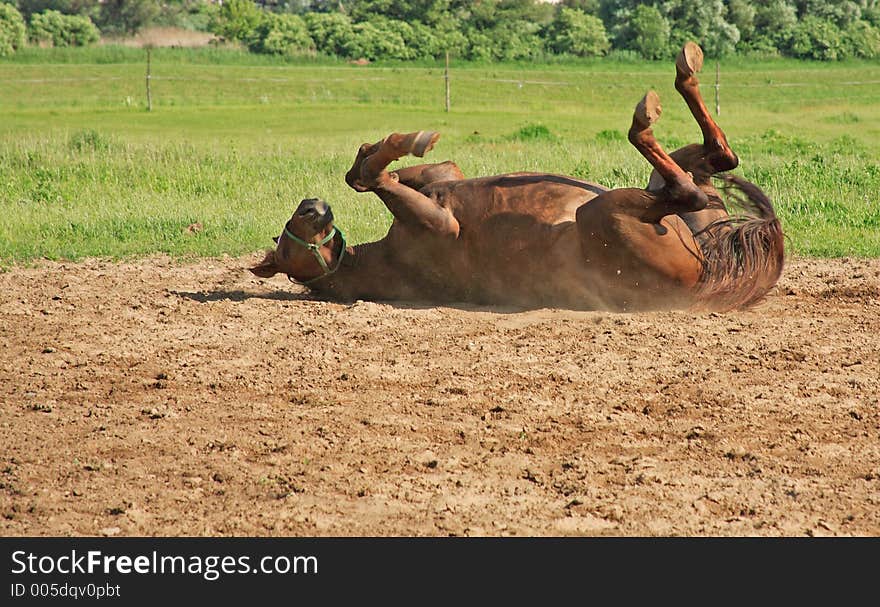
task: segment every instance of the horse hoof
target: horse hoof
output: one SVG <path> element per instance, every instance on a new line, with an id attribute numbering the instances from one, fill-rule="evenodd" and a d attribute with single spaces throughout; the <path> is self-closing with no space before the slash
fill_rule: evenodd
<path id="1" fill-rule="evenodd" d="M 433 148 L 440 136 L 440 132 L 428 131 L 420 131 L 415 133 L 411 133 L 405 136 L 402 146 L 408 153 L 418 157 L 422 157 Z"/>
<path id="2" fill-rule="evenodd" d="M 703 52 L 699 45 L 691 41 L 687 41 L 683 47 L 676 60 L 676 69 L 683 78 L 688 78 L 702 70 L 704 57 Z"/>
<path id="3" fill-rule="evenodd" d="M 658 121 L 662 110 L 660 103 L 659 95 L 654 90 L 649 90 L 635 108 L 634 117 L 638 123 L 639 123 L 645 128 L 649 127 Z"/>
<path id="4" fill-rule="evenodd" d="M 353 189 L 358 192 L 364 192 L 368 190 L 359 180 L 361 173 L 364 160 L 377 149 L 379 144 L 374 144 L 364 143 L 359 148 L 353 165 L 345 175 L 345 182 Z"/>

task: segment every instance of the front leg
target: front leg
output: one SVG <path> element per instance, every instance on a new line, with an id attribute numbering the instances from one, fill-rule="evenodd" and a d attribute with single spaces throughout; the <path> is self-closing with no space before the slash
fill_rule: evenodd
<path id="1" fill-rule="evenodd" d="M 439 132 L 421 131 L 415 133 L 404 134 L 394 133 L 374 145 L 365 144 L 360 147 L 354 164 L 346 175 L 346 182 L 357 191 L 371 191 L 377 194 L 398 221 L 408 226 L 426 230 L 432 233 L 457 239 L 460 225 L 450 211 L 401 180 L 401 173 L 407 178 L 416 176 L 402 171 L 389 173 L 386 168 L 391 162 L 409 154 L 422 156 L 431 149 L 439 137 Z M 454 177 L 462 175 L 457 167 L 450 162 L 448 168 L 440 173 Z"/>
<path id="2" fill-rule="evenodd" d="M 445 181 L 456 181 L 465 179 L 464 175 L 458 166 L 454 163 L 449 161 L 439 163 L 421 164 L 394 170 L 392 173 L 396 174 L 400 183 L 413 189 L 420 190 L 427 185 L 434 183 Z"/>

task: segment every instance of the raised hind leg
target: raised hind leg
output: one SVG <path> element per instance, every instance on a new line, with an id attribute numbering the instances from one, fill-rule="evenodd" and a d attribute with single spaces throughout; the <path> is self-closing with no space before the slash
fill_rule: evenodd
<path id="1" fill-rule="evenodd" d="M 663 186 L 656 191 L 656 202 L 642 211 L 643 221 L 656 222 L 661 217 L 673 213 L 698 211 L 706 207 L 708 199 L 705 193 L 694 183 L 692 175 L 686 172 L 670 155 L 666 153 L 655 138 L 651 127 L 659 118 L 662 110 L 658 95 L 653 91 L 649 91 L 636 107 L 628 136 L 629 141 L 648 161 L 663 180 Z"/>
<path id="2" fill-rule="evenodd" d="M 604 306 L 614 309 L 630 310 L 642 308 L 677 307 L 688 302 L 692 288 L 699 280 L 701 269 L 701 253 L 691 232 L 677 213 L 705 208 L 707 197 L 688 174 L 666 153 L 655 139 L 651 127 L 659 118 L 661 110 L 657 94 L 651 91 L 636 106 L 628 139 L 649 162 L 663 179 L 663 185 L 657 189 L 624 188 L 608 191 L 579 207 L 575 214 L 582 255 L 587 271 L 598 273 L 597 296 Z"/>
<path id="3" fill-rule="evenodd" d="M 737 167 L 739 162 L 736 155 L 731 149 L 723 132 L 711 116 L 706 106 L 699 89 L 699 82 L 696 75 L 703 68 L 703 50 L 694 42 L 687 42 L 683 47 L 676 60 L 676 71 L 675 88 L 681 94 L 702 131 L 705 157 L 715 173 L 731 170 Z"/>
<path id="4" fill-rule="evenodd" d="M 425 131 L 405 134 L 393 133 L 379 143 L 361 145 L 353 166 L 346 175 L 346 182 L 357 191 L 373 191 L 380 197 L 397 220 L 410 227 L 419 227 L 444 236 L 457 237 L 459 230 L 458 222 L 450 211 L 419 191 L 425 184 L 445 178 L 461 178 L 461 171 L 452 163 L 442 163 L 438 165 L 422 165 L 394 172 L 387 171 L 387 167 L 391 162 L 410 154 L 421 157 L 432 148 L 440 133 Z"/>

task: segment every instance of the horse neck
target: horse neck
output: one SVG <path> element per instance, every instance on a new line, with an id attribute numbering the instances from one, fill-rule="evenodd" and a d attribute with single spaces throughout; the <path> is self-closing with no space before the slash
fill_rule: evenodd
<path id="1" fill-rule="evenodd" d="M 399 296 L 398 289 L 394 289 L 398 279 L 388 261 L 387 245 L 384 240 L 356 245 L 334 274 L 310 286 L 310 290 L 320 296 L 338 300 L 351 301 L 358 299 L 372 300 L 377 299 L 393 299 Z"/>

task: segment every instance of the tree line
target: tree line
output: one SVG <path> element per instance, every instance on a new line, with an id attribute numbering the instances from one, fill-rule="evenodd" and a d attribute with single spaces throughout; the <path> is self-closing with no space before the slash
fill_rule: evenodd
<path id="1" fill-rule="evenodd" d="M 631 0 L 564 0 L 554 3 L 526 0 L 135 0 L 0 0 L 0 55 L 8 54 L 26 43 L 57 46 L 92 44 L 103 34 L 131 34 L 148 25 L 171 25 L 213 32 L 221 41 L 243 45 L 252 52 L 287 55 L 322 54 L 350 59 L 391 60 L 437 59 L 447 52 L 458 58 L 477 61 L 538 60 L 554 56 L 596 57 L 605 55 L 662 59 L 671 58 L 686 40 L 697 40 L 711 57 L 721 57 L 735 54 L 766 57 L 779 56 L 821 60 L 880 57 L 880 0 L 656 0 L 650 3 Z"/>

